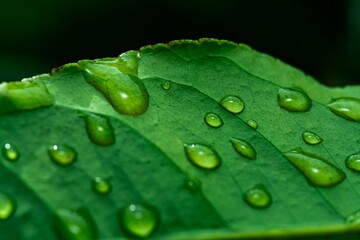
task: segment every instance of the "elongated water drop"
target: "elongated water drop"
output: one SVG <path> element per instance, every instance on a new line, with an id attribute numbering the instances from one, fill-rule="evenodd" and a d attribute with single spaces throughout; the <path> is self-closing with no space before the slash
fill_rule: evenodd
<path id="1" fill-rule="evenodd" d="M 106 195 L 110 193 L 112 189 L 112 186 L 110 182 L 106 179 L 99 177 L 97 177 L 92 180 L 92 188 L 94 192 L 100 195 Z"/>
<path id="2" fill-rule="evenodd" d="M 201 188 L 201 181 L 195 177 L 193 176 L 188 175 L 184 180 L 184 184 L 185 186 L 190 192 L 194 193 L 198 192 Z"/>
<path id="3" fill-rule="evenodd" d="M 360 122 L 360 99 L 348 97 L 344 97 L 346 98 L 339 98 L 335 99 L 330 103 L 327 105 L 332 112 L 339 116 L 352 121 Z"/>
<path id="4" fill-rule="evenodd" d="M 83 116 L 85 120 L 85 125 L 88 136 L 92 142 L 98 145 L 105 146 L 112 145 L 115 141 L 115 135 L 114 130 L 108 118 L 100 116 L 95 114 L 89 113 L 83 113 Z"/>
<path id="5" fill-rule="evenodd" d="M 71 147 L 66 145 L 51 145 L 48 149 L 48 153 L 51 159 L 57 164 L 61 166 L 67 166 L 71 164 L 76 160 L 77 154 L 77 153 L 74 148 Z"/>
<path id="6" fill-rule="evenodd" d="M 252 160 L 256 159 L 256 152 L 254 148 L 247 142 L 244 140 L 233 138 L 231 138 L 230 141 L 232 144 L 236 152 L 247 158 Z"/>
<path id="7" fill-rule="evenodd" d="M 352 170 L 360 172 L 360 153 L 356 153 L 354 154 L 353 154 L 347 157 L 347 159 L 345 161 L 346 167 Z"/>
<path id="8" fill-rule="evenodd" d="M 146 88 L 142 81 L 136 76 L 122 71 L 122 69 L 115 64 L 109 64 L 104 61 L 100 61 L 96 62 L 87 60 L 79 62 L 79 65 L 84 69 L 83 74 L 86 81 L 103 94 L 114 108 L 117 111 L 122 114 L 129 115 L 139 115 L 145 113 L 149 104 L 149 96 Z"/>
<path id="9" fill-rule="evenodd" d="M 91 216 L 87 209 L 80 209 L 76 211 L 71 210 L 67 209 L 60 209 L 56 211 L 54 217 L 54 221 L 53 226 L 56 233 L 60 239 L 69 240 L 97 240 L 98 236 L 97 229 Z"/>
<path id="10" fill-rule="evenodd" d="M 305 142 L 311 145 L 315 145 L 320 143 L 324 140 L 322 138 L 315 133 L 306 131 L 305 131 L 302 133 L 302 137 Z"/>
<path id="11" fill-rule="evenodd" d="M 215 169 L 220 166 L 221 162 L 221 160 L 219 156 L 214 150 L 209 147 L 205 145 L 199 144 L 185 144 L 184 147 L 186 156 L 191 163 L 201 168 L 208 169 Z"/>
<path id="12" fill-rule="evenodd" d="M 258 123 L 254 120 L 251 119 L 247 121 L 247 124 L 254 129 L 257 129 L 258 127 Z"/>
<path id="13" fill-rule="evenodd" d="M 12 144 L 8 143 L 7 143 L 3 146 L 2 151 L 2 155 L 3 153 L 4 158 L 10 161 L 15 161 L 19 159 L 20 157 L 20 153 L 16 146 Z"/>
<path id="14" fill-rule="evenodd" d="M 293 89 L 285 88 L 280 88 L 278 91 L 277 97 L 278 105 L 284 109 L 290 112 L 304 112 L 309 111 L 312 105 L 312 101 L 311 100 L 306 93 L 302 92 L 303 91 Z"/>
<path id="15" fill-rule="evenodd" d="M 306 177 L 309 182 L 315 186 L 324 187 L 328 187 L 333 186 L 338 184 L 344 180 L 346 176 L 344 172 L 331 163 L 318 157 L 308 153 L 306 153 L 299 149 L 298 149 L 285 153 L 285 155 L 292 164 Z"/>
<path id="16" fill-rule="evenodd" d="M 14 213 L 16 209 L 16 202 L 12 196 L 4 192 L 0 192 L 0 221 L 3 220 L 5 220 L 11 217 Z"/>
<path id="17" fill-rule="evenodd" d="M 247 203 L 251 206 L 257 208 L 266 208 L 270 206 L 272 202 L 272 199 L 271 195 L 265 187 L 264 185 L 260 184 L 259 184 L 246 191 L 243 197 L 246 203 Z"/>
<path id="18" fill-rule="evenodd" d="M 206 124 L 212 127 L 217 128 L 223 125 L 223 122 L 221 118 L 218 114 L 211 112 L 209 112 L 205 114 L 204 120 Z"/>
<path id="19" fill-rule="evenodd" d="M 172 82 L 168 81 L 161 84 L 162 89 L 167 90 L 169 90 L 171 87 L 171 83 Z"/>
<path id="20" fill-rule="evenodd" d="M 239 113 L 243 111 L 245 107 L 245 104 L 242 99 L 237 96 L 231 95 L 230 95 L 223 97 L 220 101 L 220 105 L 230 112 L 233 113 Z"/>
<path id="21" fill-rule="evenodd" d="M 159 224 L 160 219 L 159 214 L 155 208 L 151 206 L 147 205 L 139 204 L 131 204 L 124 208 L 119 211 L 118 218 L 119 224 L 124 231 L 130 235 L 140 238 L 146 238 L 150 236 L 156 229 Z"/>

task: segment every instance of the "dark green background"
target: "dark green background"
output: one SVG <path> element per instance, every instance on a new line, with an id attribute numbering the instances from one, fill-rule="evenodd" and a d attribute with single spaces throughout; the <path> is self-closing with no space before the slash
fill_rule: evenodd
<path id="1" fill-rule="evenodd" d="M 0 81 L 17 80 L 37 74 L 49 72 L 52 68 L 81 59 L 116 56 L 127 50 L 138 49 L 142 46 L 161 42 L 165 43 L 177 39 L 197 39 L 203 37 L 211 37 L 245 43 L 255 49 L 272 55 L 303 70 L 328 85 L 358 84 L 360 80 L 360 0 L 314 1 L 310 0 L 274 1 L 206 0 L 184 0 L 180 1 L 162 0 L 147 1 L 133 0 L 36 0 L 32 1 L 12 0 L 3 0 L 0 4 Z"/>

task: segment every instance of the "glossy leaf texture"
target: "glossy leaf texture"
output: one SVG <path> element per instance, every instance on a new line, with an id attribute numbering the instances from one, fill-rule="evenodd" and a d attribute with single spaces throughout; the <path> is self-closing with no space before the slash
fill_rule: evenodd
<path id="1" fill-rule="evenodd" d="M 352 118 L 337 114 L 327 105 L 339 98 L 360 99 L 359 86 L 332 89 L 322 85 L 300 71 L 264 54 L 259 53 L 244 45 L 216 39 L 201 39 L 196 41 L 184 40 L 144 47 L 137 51 L 130 51 L 114 58 L 81 61 L 65 65 L 48 74 L 37 76 L 12 85 L 0 85 L 0 121 L 2 154 L 0 170 L 0 196 L 10 196 L 16 204 L 11 214 L 7 216 L 6 199 L 0 200 L 0 213 L 5 212 L 6 219 L 0 219 L 0 239 L 122 239 L 126 238 L 175 239 L 233 239 L 323 236 L 332 234 L 356 238 L 359 227 L 360 173 L 346 167 L 346 159 L 360 151 L 360 123 L 352 116 L 358 116 L 357 107 L 350 107 Z M 322 137 L 318 144 L 310 144 L 303 139 L 303 132 L 310 132 Z M 49 154 L 49 146 L 65 146 L 57 152 L 57 158 L 68 164 L 56 164 Z M 266 192 L 266 204 L 256 207 L 247 202 L 249 192 L 253 202 L 263 201 Z M 263 192 L 250 191 L 260 185 Z M 249 126 L 248 121 L 256 123 L 256 127 Z"/>

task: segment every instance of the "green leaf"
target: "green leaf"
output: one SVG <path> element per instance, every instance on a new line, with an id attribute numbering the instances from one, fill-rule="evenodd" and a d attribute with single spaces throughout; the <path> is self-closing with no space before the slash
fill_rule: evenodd
<path id="1" fill-rule="evenodd" d="M 10 89 L 6 83 L 0 85 L 0 143 L 4 147 L 0 170 L 1 190 L 16 201 L 16 208 L 10 217 L 0 221 L 0 232 L 5 239 L 114 239 L 133 238 L 170 239 L 239 239 L 243 238 L 320 236 L 357 237 L 360 190 L 358 172 L 346 168 L 345 160 L 359 151 L 359 127 L 357 106 L 350 108 L 351 115 L 337 116 L 327 105 L 335 98 L 360 99 L 360 86 L 332 89 L 321 85 L 300 71 L 266 55 L 257 52 L 244 45 L 213 39 L 202 39 L 197 41 L 185 40 L 145 47 L 137 51 L 130 51 L 115 58 L 80 61 L 56 69 L 51 73 L 24 80 Z M 303 140 L 304 131 L 323 141 Z M 351 164 L 357 164 L 355 154 Z M 105 180 L 97 188 L 100 178 Z M 231 96 L 224 105 L 225 96 Z M 277 101 L 289 101 L 284 104 Z"/>

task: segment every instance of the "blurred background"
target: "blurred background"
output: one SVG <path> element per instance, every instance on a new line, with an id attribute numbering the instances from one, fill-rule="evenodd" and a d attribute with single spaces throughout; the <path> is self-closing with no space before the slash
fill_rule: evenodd
<path id="1" fill-rule="evenodd" d="M 360 0 L 317 1 L 309 0 L 276 1 L 256 0 L 251 1 L 233 0 L 149 0 L 145 1 L 137 0 L 35 0 L 31 1 L 13 0 L 2 0 L 0 4 L 0 82 L 17 80 L 37 74 L 50 72 L 54 68 L 70 62 L 75 62 L 81 59 L 88 59 L 116 56 L 128 50 L 136 50 L 145 45 L 167 42 L 178 39 L 195 39 L 206 37 L 225 39 L 240 43 L 244 43 L 259 51 L 272 55 L 306 72 L 325 84 L 332 86 L 340 86 L 360 83 Z"/>

